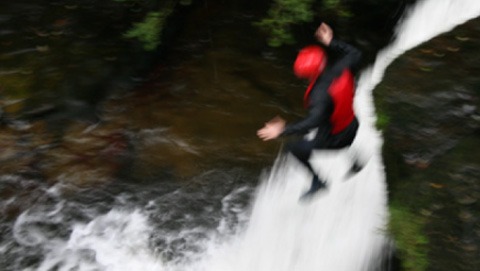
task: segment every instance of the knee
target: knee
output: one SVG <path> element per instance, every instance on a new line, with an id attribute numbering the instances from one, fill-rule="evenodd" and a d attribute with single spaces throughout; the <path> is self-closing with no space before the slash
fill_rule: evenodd
<path id="1" fill-rule="evenodd" d="M 297 158 L 302 161 L 308 161 L 309 158 L 311 154 L 311 149 L 307 145 L 302 142 L 291 142 L 286 144 L 286 151 L 289 152 Z"/>

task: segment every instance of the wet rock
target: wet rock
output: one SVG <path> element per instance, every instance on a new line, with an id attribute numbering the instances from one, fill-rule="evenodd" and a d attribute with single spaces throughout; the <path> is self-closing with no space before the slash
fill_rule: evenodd
<path id="1" fill-rule="evenodd" d="M 474 252 L 478 251 L 478 246 L 476 244 L 470 243 L 469 244 L 465 244 L 461 245 L 462 249 L 467 252 Z"/>
<path id="2" fill-rule="evenodd" d="M 480 238 L 480 229 L 476 229 L 475 232 L 477 237 Z"/>
<path id="3" fill-rule="evenodd" d="M 431 207 L 431 208 L 433 211 L 437 211 L 443 209 L 445 206 L 442 204 L 433 204 Z"/>
<path id="4" fill-rule="evenodd" d="M 50 50 L 49 46 L 47 45 L 40 45 L 36 46 L 37 51 L 42 53 L 47 52 Z"/>
<path id="5" fill-rule="evenodd" d="M 404 155 L 404 160 L 406 164 L 413 166 L 419 169 L 425 169 L 429 167 L 432 160 L 425 157 L 420 157 L 416 154 L 411 154 L 409 155 Z"/>
<path id="6" fill-rule="evenodd" d="M 427 216 L 427 217 L 432 215 L 432 211 L 425 209 L 421 209 L 420 212 L 423 216 Z"/>
<path id="7" fill-rule="evenodd" d="M 475 203 L 479 200 L 477 198 L 467 195 L 457 199 L 457 202 L 463 205 L 470 205 Z"/>
<path id="8" fill-rule="evenodd" d="M 0 107 L 0 125 L 5 123 L 5 121 L 6 121 L 4 112 L 1 106 Z"/>
<path id="9" fill-rule="evenodd" d="M 29 122 L 21 120 L 14 120 L 10 122 L 9 123 L 9 128 L 16 131 L 25 131 L 29 130 L 32 126 Z"/>
<path id="10" fill-rule="evenodd" d="M 58 110 L 57 106 L 56 106 L 53 104 L 43 104 L 31 110 L 28 110 L 23 113 L 23 117 L 24 117 L 28 119 L 35 118 L 42 118 L 49 114 L 50 114 Z"/>
<path id="11" fill-rule="evenodd" d="M 480 175 L 478 155 L 479 99 L 478 86 L 480 82 L 477 72 L 479 66 L 477 49 L 480 45 L 480 40 L 471 38 L 476 35 L 480 26 L 480 19 L 475 19 L 404 54 L 390 66 L 384 79 L 375 91 L 379 107 L 383 106 L 390 121 L 389 126 L 385 132 L 385 145 L 390 147 L 387 157 L 387 171 L 400 181 L 391 184 L 392 196 L 410 206 L 414 204 L 417 208 L 431 210 L 434 214 L 428 218 L 427 228 L 439 230 L 429 234 L 431 253 L 428 260 L 432 263 L 432 270 L 478 270 L 478 240 L 480 233 L 478 228 L 480 187 L 478 182 Z M 412 195 L 425 186 L 430 187 L 427 196 L 421 199 Z M 398 168 L 398 161 L 402 158 L 407 167 Z M 419 67 L 430 72 L 418 72 Z M 452 268 L 445 267 L 452 262 Z M 393 151 L 397 156 L 392 155 Z"/>
<path id="12" fill-rule="evenodd" d="M 458 214 L 458 217 L 464 222 L 469 222 L 473 220 L 474 219 L 474 215 L 471 212 L 463 210 Z"/>
<path id="13" fill-rule="evenodd" d="M 462 106 L 462 110 L 464 114 L 464 116 L 472 115 L 472 114 L 476 113 L 477 107 L 475 105 L 465 104 Z"/>
<path id="14" fill-rule="evenodd" d="M 441 189 L 445 187 L 443 184 L 435 183 L 430 183 L 430 187 L 437 189 Z"/>
<path id="15" fill-rule="evenodd" d="M 78 6 L 76 5 L 65 5 L 64 8 L 68 10 L 74 10 L 78 8 Z"/>

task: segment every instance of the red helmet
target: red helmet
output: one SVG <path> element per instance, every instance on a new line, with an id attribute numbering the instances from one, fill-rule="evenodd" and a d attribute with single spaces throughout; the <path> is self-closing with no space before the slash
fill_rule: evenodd
<path id="1" fill-rule="evenodd" d="M 294 63 L 293 69 L 296 76 L 303 79 L 308 79 L 312 80 L 316 77 L 323 71 L 325 54 L 324 50 L 319 46 L 314 45 L 310 45 L 300 50 Z"/>

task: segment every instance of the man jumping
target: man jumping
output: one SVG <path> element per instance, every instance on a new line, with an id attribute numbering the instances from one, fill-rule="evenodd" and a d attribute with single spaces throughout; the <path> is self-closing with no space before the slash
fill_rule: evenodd
<path id="1" fill-rule="evenodd" d="M 305 135 L 312 129 L 317 128 L 317 132 L 312 141 L 304 138 L 288 143 L 286 149 L 298 159 L 313 175 L 310 189 L 301 198 L 306 199 L 312 196 L 318 190 L 326 187 L 325 181 L 321 180 L 313 169 L 309 161 L 312 151 L 318 149 L 341 149 L 351 145 L 357 133 L 359 123 L 355 115 L 353 107 L 354 89 L 354 80 L 351 69 L 360 62 L 361 53 L 358 49 L 344 42 L 333 38 L 333 31 L 327 24 L 322 23 L 315 32 L 316 39 L 329 49 L 341 54 L 335 62 L 327 64 L 327 57 L 322 47 L 314 45 L 303 48 L 298 54 L 293 67 L 296 76 L 303 79 L 308 79 L 310 83 L 304 95 L 304 104 L 308 111 L 308 115 L 300 121 L 287 125 L 284 119 L 277 117 L 266 123 L 257 133 L 260 139 L 265 141 L 274 139 L 280 136 L 297 135 Z M 354 161 L 349 172 L 350 175 L 360 171 L 362 167 L 359 162 Z"/>

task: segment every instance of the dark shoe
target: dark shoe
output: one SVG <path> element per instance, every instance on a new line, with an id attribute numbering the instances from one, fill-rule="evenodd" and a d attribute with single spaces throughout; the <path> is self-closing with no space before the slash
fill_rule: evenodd
<path id="1" fill-rule="evenodd" d="M 326 183 L 324 182 L 319 180 L 318 178 L 314 177 L 314 180 L 313 178 L 312 183 L 310 189 L 301 196 L 300 199 L 301 201 L 305 201 L 310 199 L 320 190 L 326 189 Z"/>
<path id="2" fill-rule="evenodd" d="M 356 163 L 354 163 L 346 174 L 345 176 L 345 180 L 349 179 L 358 173 L 364 168 Z"/>

